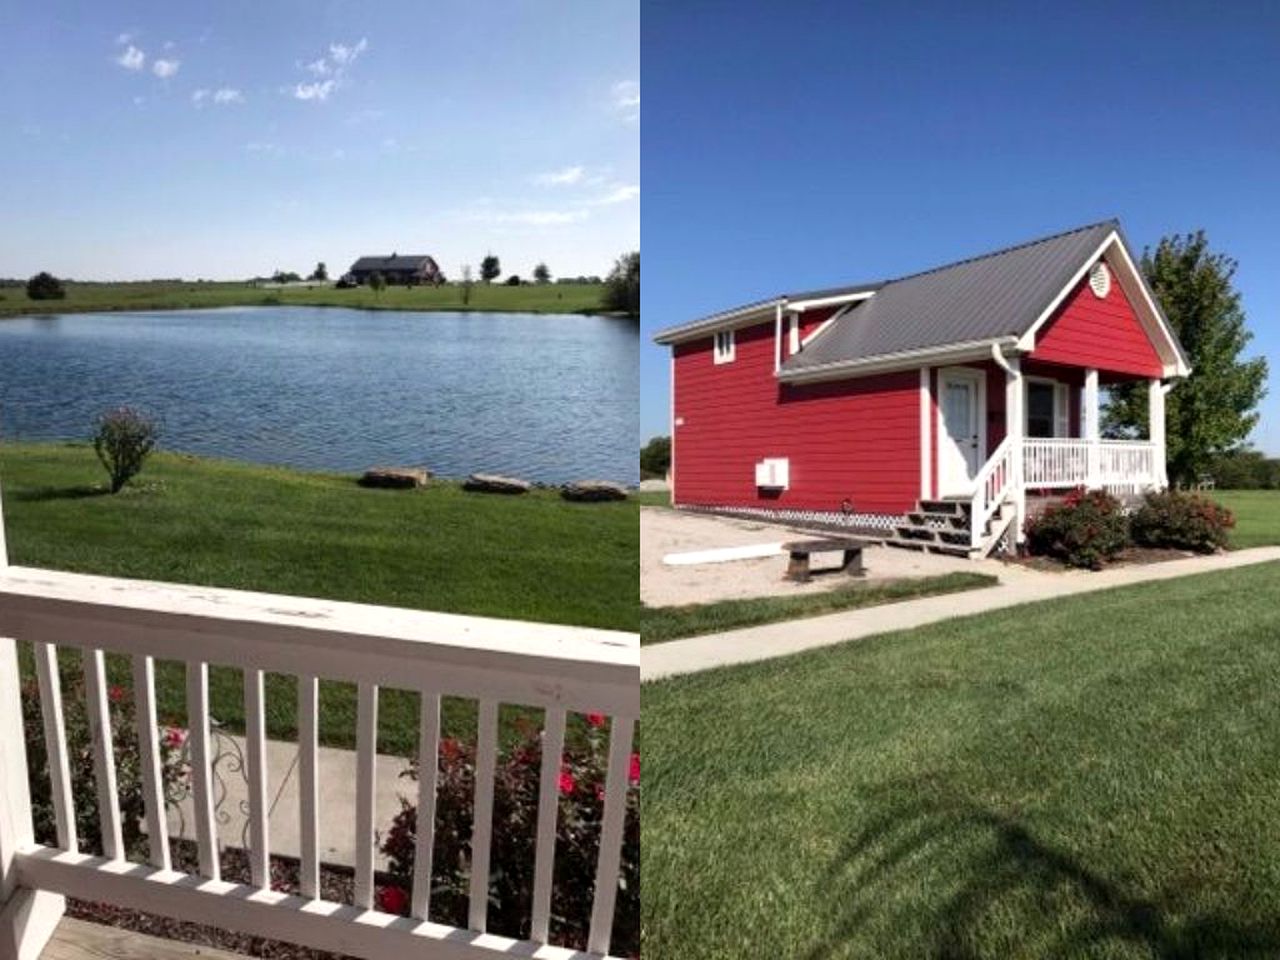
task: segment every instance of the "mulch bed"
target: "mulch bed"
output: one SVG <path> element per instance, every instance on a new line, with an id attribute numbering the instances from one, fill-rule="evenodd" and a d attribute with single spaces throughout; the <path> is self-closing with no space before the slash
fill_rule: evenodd
<path id="1" fill-rule="evenodd" d="M 1121 566 L 1133 566 L 1154 564 L 1203 555 L 1189 551 L 1170 548 L 1153 548 L 1132 546 L 1124 549 L 1116 558 L 1106 565 L 1105 569 Z M 1063 572 L 1074 568 L 1055 558 L 1036 555 L 1020 554 L 1015 557 L 1002 556 L 998 558 L 1003 562 L 1042 572 Z"/>
<path id="2" fill-rule="evenodd" d="M 207 946 L 269 960 L 355 960 L 346 956 L 270 939 L 245 935 L 217 927 L 194 923 L 96 902 L 67 899 L 67 916 L 166 939 Z M 353 871 L 323 864 L 320 873 L 321 899 L 347 904 L 351 903 L 354 885 Z M 283 892 L 297 893 L 298 864 L 295 859 L 273 856 L 271 860 L 272 888 Z M 250 883 L 250 873 L 247 856 L 241 849 L 226 849 L 221 856 L 222 879 L 230 882 Z M 198 847 L 190 841 L 173 840 L 171 850 L 173 869 L 198 874 Z"/>

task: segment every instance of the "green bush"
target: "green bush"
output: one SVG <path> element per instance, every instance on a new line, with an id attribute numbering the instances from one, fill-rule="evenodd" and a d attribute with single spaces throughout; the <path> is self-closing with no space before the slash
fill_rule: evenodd
<path id="1" fill-rule="evenodd" d="M 43 300 L 64 299 L 66 295 L 65 288 L 60 280 L 47 272 L 40 272 L 29 279 L 26 288 L 28 298 L 32 300 Z"/>
<path id="2" fill-rule="evenodd" d="M 124 407 L 107 412 L 100 418 L 93 440 L 93 445 L 98 458 L 110 476 L 110 489 L 114 495 L 134 476 L 141 470 L 144 462 L 154 447 L 158 432 L 155 422 L 146 415 L 132 408 Z"/>
<path id="3" fill-rule="evenodd" d="M 1235 519 L 1231 511 L 1202 496 L 1173 490 L 1147 494 L 1142 507 L 1132 517 L 1131 526 L 1134 542 L 1144 546 L 1182 549 L 1208 553 L 1227 547 L 1230 529 L 1235 526 Z"/>
<path id="4" fill-rule="evenodd" d="M 1051 505 L 1038 517 L 1027 522 L 1025 529 L 1029 551 L 1033 554 L 1054 557 L 1071 566 L 1097 570 L 1107 561 L 1112 559 L 1127 546 L 1129 538 L 1129 524 L 1117 499 L 1104 491 L 1088 491 L 1078 488 L 1070 493 L 1060 505 Z"/>

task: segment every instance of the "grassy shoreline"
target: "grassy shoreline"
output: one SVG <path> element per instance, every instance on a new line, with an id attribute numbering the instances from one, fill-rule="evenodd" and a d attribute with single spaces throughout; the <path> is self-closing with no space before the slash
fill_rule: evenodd
<path id="1" fill-rule="evenodd" d="M 72 313 L 285 306 L 340 307 L 365 310 L 483 313 L 492 312 L 615 316 L 601 307 L 604 289 L 602 284 L 554 284 L 517 286 L 475 284 L 468 304 L 462 302 L 462 289 L 454 284 L 441 287 L 389 287 L 379 293 L 365 287 L 342 290 L 331 287 L 263 287 L 241 282 L 191 282 L 143 281 L 115 283 L 66 283 L 67 298 L 60 300 L 31 301 L 23 288 L 0 288 L 0 318 Z"/>
<path id="2" fill-rule="evenodd" d="M 26 566 L 497 617 L 636 631 L 638 623 L 638 506 L 632 502 L 581 504 L 565 502 L 555 490 L 536 490 L 519 498 L 467 493 L 455 482 L 439 482 L 414 492 L 359 488 L 354 476 L 306 472 L 165 453 L 156 454 L 133 485 L 114 497 L 104 491 L 105 475 L 87 445 L 0 443 L 0 475 L 10 562 Z M 417 695 L 390 688 L 380 696 L 379 748 L 406 756 L 416 750 Z M 326 682 L 321 686 L 321 739 L 328 745 L 350 747 L 355 741 L 355 697 L 352 685 Z M 216 666 L 209 672 L 213 715 L 231 731 L 243 731 L 244 709 L 239 670 Z M 296 682 L 292 676 L 267 677 L 267 735 L 285 740 L 296 736 Z M 181 663 L 157 662 L 157 695 L 162 722 L 185 723 L 185 696 Z M 447 735 L 469 737 L 475 722 L 474 703 L 447 699 L 442 710 Z M 507 706 L 501 716 L 508 736 L 519 721 L 541 712 Z M 114 656 L 108 666 L 112 681 L 128 687 L 129 664 Z M 78 653 L 62 650 L 67 672 L 80 670 Z"/>

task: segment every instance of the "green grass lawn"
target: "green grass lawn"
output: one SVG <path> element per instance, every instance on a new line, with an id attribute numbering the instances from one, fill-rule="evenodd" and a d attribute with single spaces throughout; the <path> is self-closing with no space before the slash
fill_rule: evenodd
<path id="1" fill-rule="evenodd" d="M 641 616 L 641 642 L 645 644 L 662 642 L 679 638 L 813 616 L 995 585 L 999 580 L 992 575 L 966 571 L 937 576 L 878 583 L 855 583 L 819 593 L 728 600 L 713 603 L 643 608 Z"/>
<path id="2" fill-rule="evenodd" d="M 105 475 L 89 447 L 0 444 L 0 473 L 11 563 L 124 577 L 217 586 L 498 617 L 565 623 L 635 631 L 638 623 L 638 508 L 632 503 L 572 504 L 548 490 L 512 498 L 468 493 L 444 482 L 419 491 L 364 490 L 349 476 L 300 472 L 168 454 L 155 455 L 132 487 L 113 497 L 102 492 Z M 416 697 L 388 690 L 381 700 L 383 748 L 411 751 L 417 724 Z M 322 737 L 331 744 L 351 743 L 354 735 L 354 697 L 350 687 L 333 683 L 323 689 Z M 238 672 L 223 670 L 211 677 L 214 715 L 238 730 L 244 718 Z M 274 677 L 268 686 L 271 735 L 293 735 L 294 679 Z M 160 707 L 176 720 L 184 711 L 179 667 L 161 664 Z M 466 731 L 471 707 L 452 703 L 446 719 L 455 733 Z"/>
<path id="3" fill-rule="evenodd" d="M 651 684 L 644 688 L 643 955 L 654 960 L 740 956 L 805 958 L 1272 957 L 1280 953 L 1280 566 L 1274 563 L 1053 601 L 881 636 L 819 651 Z"/>
<path id="4" fill-rule="evenodd" d="M 1244 490 L 1234 491 L 1222 490 L 1209 494 L 1213 499 L 1233 511 L 1238 523 L 1231 536 L 1231 546 L 1237 549 L 1280 544 L 1280 490 Z"/>
<path id="5" fill-rule="evenodd" d="M 598 284 L 551 284 L 514 287 L 478 284 L 473 287 L 469 304 L 463 305 L 461 286 L 423 287 L 389 287 L 377 294 L 366 286 L 343 290 L 327 287 L 310 289 L 257 287 L 243 282 L 147 282 L 123 283 L 66 283 L 66 300 L 30 301 L 23 288 L 0 288 L 0 315 L 127 310 L 186 309 L 253 305 L 288 305 L 343 306 L 365 309 L 428 310 L 455 310 L 552 313 L 590 313 L 599 311 L 604 287 Z"/>

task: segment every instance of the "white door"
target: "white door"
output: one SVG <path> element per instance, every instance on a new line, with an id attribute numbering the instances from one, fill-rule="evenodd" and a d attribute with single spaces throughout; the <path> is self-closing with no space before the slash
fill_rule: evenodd
<path id="1" fill-rule="evenodd" d="M 938 442 L 939 452 L 939 496 L 967 495 L 973 491 L 973 480 L 982 466 L 981 447 L 984 424 L 981 415 L 981 377 L 976 373 L 943 371 L 940 376 L 940 397 Z"/>

